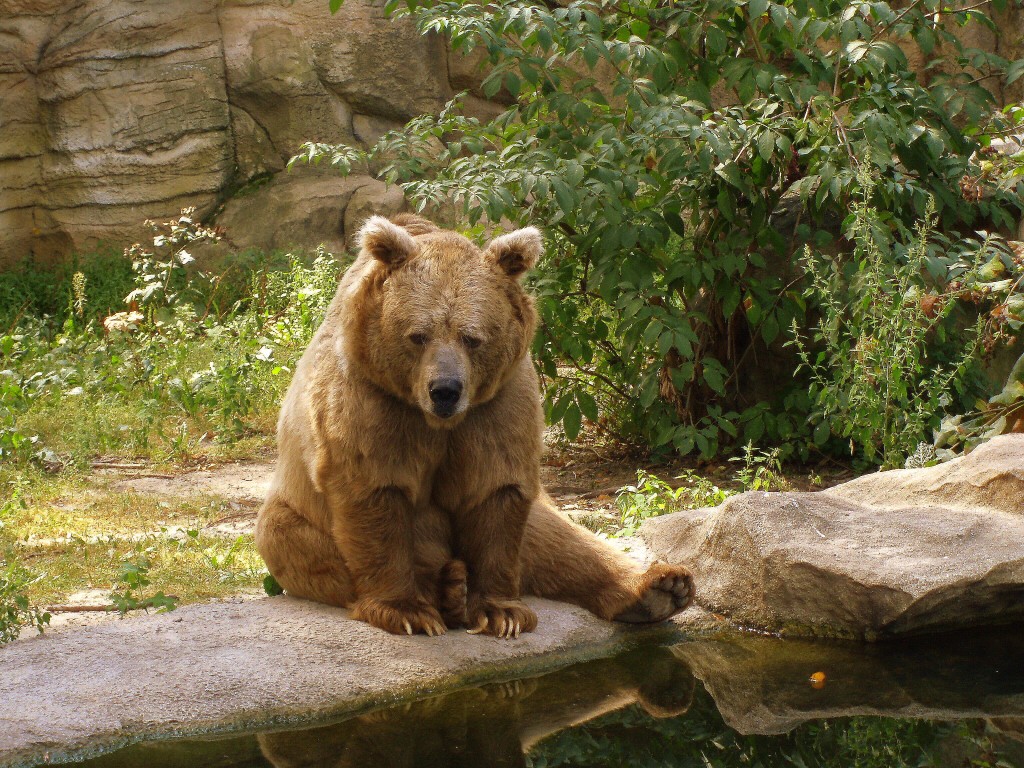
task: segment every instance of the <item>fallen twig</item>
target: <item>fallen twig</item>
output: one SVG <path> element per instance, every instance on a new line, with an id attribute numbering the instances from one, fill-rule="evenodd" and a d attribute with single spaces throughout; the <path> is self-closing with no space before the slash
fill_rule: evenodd
<path id="1" fill-rule="evenodd" d="M 577 495 L 576 498 L 581 499 L 594 499 L 600 496 L 615 496 L 623 486 L 619 485 L 601 489 L 594 490 L 583 493 Z"/>
<path id="2" fill-rule="evenodd" d="M 43 607 L 44 612 L 55 613 L 99 612 L 107 612 L 117 610 L 113 605 L 52 605 Z"/>
<path id="3" fill-rule="evenodd" d="M 112 463 L 100 461 L 96 461 L 91 464 L 91 468 L 96 469 L 109 469 L 124 470 L 145 469 L 148 465 L 137 463 Z"/>

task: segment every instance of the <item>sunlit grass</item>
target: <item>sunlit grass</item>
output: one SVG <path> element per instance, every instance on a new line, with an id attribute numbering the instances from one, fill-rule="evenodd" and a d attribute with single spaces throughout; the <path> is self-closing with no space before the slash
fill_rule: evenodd
<path id="1" fill-rule="evenodd" d="M 16 473 L 0 470 L 0 485 L 4 490 L 0 534 L 0 555 L 7 552 L 40 578 L 26 592 L 33 604 L 42 605 L 67 602 L 71 595 L 84 590 L 110 591 L 117 588 L 123 562 L 149 561 L 147 596 L 161 591 L 186 603 L 258 589 L 266 570 L 250 536 L 214 535 L 207 529 L 222 519 L 238 517 L 238 506 L 214 495 L 191 495 L 182 499 L 118 488 L 119 477 L 98 477 L 70 471 L 52 475 L 40 470 Z"/>
<path id="2" fill-rule="evenodd" d="M 121 397 L 87 394 L 72 396 L 57 393 L 39 398 L 18 416 L 18 429 L 24 434 L 38 436 L 40 444 L 54 453 L 58 460 L 75 463 L 82 469 L 87 469 L 91 460 L 101 457 L 115 457 L 159 463 L 171 463 L 203 458 L 214 460 L 240 460 L 272 448 L 280 393 L 273 391 L 259 401 L 246 420 L 246 432 L 239 434 L 224 435 L 216 421 L 202 413 L 190 415 L 165 402 L 153 407 L 139 401 L 130 402 Z"/>
<path id="3" fill-rule="evenodd" d="M 225 537 L 200 534 L 194 537 L 183 534 L 176 537 L 158 534 L 139 539 L 110 537 L 93 540 L 78 539 L 39 547 L 26 547 L 20 550 L 20 560 L 34 572 L 44 576 L 29 588 L 27 593 L 33 604 L 44 605 L 67 602 L 72 594 L 85 590 L 102 590 L 106 592 L 122 588 L 118 580 L 124 562 L 149 561 L 148 577 L 151 582 L 143 595 L 159 592 L 177 597 L 182 604 L 238 594 L 259 589 L 266 572 L 263 562 L 256 551 L 251 536 Z"/>

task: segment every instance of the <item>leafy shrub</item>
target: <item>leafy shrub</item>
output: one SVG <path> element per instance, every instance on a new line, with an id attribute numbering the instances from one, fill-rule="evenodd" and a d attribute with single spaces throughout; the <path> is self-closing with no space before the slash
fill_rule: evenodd
<path id="1" fill-rule="evenodd" d="M 72 283 L 76 274 L 81 274 L 87 287 L 85 304 L 81 308 L 81 317 L 94 319 L 108 315 L 122 307 L 124 296 L 131 288 L 134 278 L 130 259 L 119 251 L 102 250 L 89 254 L 73 254 L 67 262 L 57 265 L 39 265 L 29 260 L 0 271 L 0 335 L 9 334 L 23 318 L 51 317 L 58 328 L 69 318 L 69 307 L 73 298 Z"/>
<path id="2" fill-rule="evenodd" d="M 922 0 L 905 7 L 840 0 L 691 0 L 610 4 L 581 0 L 563 5 L 504 2 L 390 0 L 389 14 L 411 16 L 422 31 L 447 34 L 456 50 L 483 49 L 490 67 L 482 89 L 514 100 L 506 112 L 488 124 L 464 115 L 457 99 L 437 116 L 418 117 L 368 150 L 308 143 L 296 161 L 331 163 L 344 172 L 363 167 L 399 184 L 420 208 L 460 200 L 469 218 L 545 223 L 551 246 L 535 284 L 544 326 L 535 349 L 548 383 L 548 416 L 574 438 L 585 417 L 656 446 L 713 455 L 725 444 L 767 440 L 803 444 L 811 402 L 801 390 L 760 392 L 780 377 L 760 372 L 794 321 L 804 323 L 803 276 L 790 268 L 803 243 L 826 246 L 861 188 L 860 177 L 876 179 L 870 203 L 891 214 L 881 224 L 897 233 L 912 227 L 935 199 L 936 228 L 943 231 L 985 220 L 1009 226 L 1022 201 L 1015 170 L 986 165 L 975 152 L 1020 123 L 1020 111 L 996 111 L 989 86 L 1015 79 L 1024 66 L 963 45 L 961 26 L 993 24 L 975 5 L 958 11 L 933 0 Z M 927 87 L 907 58 L 914 47 L 930 58 Z"/>
<path id="3" fill-rule="evenodd" d="M 924 279 L 934 221 L 930 207 L 907 244 L 894 240 L 866 199 L 857 201 L 846 223 L 846 236 L 855 245 L 851 262 L 806 251 L 804 262 L 812 279 L 806 295 L 822 312 L 812 340 L 822 349 L 815 356 L 794 325 L 793 333 L 803 366 L 812 372 L 810 392 L 816 406 L 814 440 L 821 446 L 833 435 L 849 442 L 850 451 L 866 461 L 889 467 L 903 466 L 905 460 L 939 423 L 943 409 L 951 403 L 950 395 L 960 384 L 977 345 L 977 337 L 962 350 L 958 359 L 945 369 L 928 358 L 931 340 L 955 306 L 949 299 L 930 290 Z"/>
<path id="4" fill-rule="evenodd" d="M 124 254 L 132 259 L 132 267 L 137 276 L 137 287 L 126 296 L 125 303 L 144 305 L 151 318 L 156 310 L 165 307 L 172 307 L 182 301 L 196 300 L 204 293 L 197 288 L 198 283 L 209 284 L 212 279 L 207 273 L 190 267 L 196 260 L 186 248 L 198 244 L 216 242 L 219 238 L 215 231 L 202 225 L 194 219 L 194 208 L 185 208 L 177 219 L 161 224 L 151 221 L 145 222 L 154 232 L 151 249 L 138 243 L 131 245 Z"/>
<path id="5" fill-rule="evenodd" d="M 50 620 L 50 614 L 32 606 L 25 592 L 32 584 L 45 577 L 45 574 L 33 575 L 15 559 L 13 552 L 9 551 L 0 560 L 0 645 L 16 639 L 24 627 L 33 627 L 41 633 Z"/>
<path id="6" fill-rule="evenodd" d="M 1017 346 L 1024 323 L 1024 243 L 1017 241 L 1006 242 L 996 234 L 980 231 L 977 237 L 964 240 L 959 256 L 954 250 L 948 269 L 952 278 L 948 290 L 960 303 L 973 307 L 983 322 L 981 343 L 985 353 L 991 353 L 1002 345 Z M 1001 390 L 986 400 L 979 399 L 966 414 L 953 414 L 944 418 L 934 440 L 937 456 L 942 459 L 950 458 L 960 451 L 969 451 L 978 444 L 992 437 L 1010 432 L 1024 432 L 1024 353 L 1013 366 Z"/>
<path id="7" fill-rule="evenodd" d="M 689 471 L 675 478 L 682 483 L 674 487 L 667 482 L 644 470 L 637 470 L 637 484 L 625 486 L 617 492 L 615 503 L 620 513 L 621 530 L 615 535 L 626 536 L 634 535 L 644 520 L 684 509 L 692 509 L 717 506 L 734 493 L 720 488 L 709 480 Z"/>
<path id="8" fill-rule="evenodd" d="M 736 472 L 736 480 L 743 491 L 780 491 L 789 489 L 789 483 L 784 476 L 781 464 L 779 448 L 775 448 L 764 451 L 757 450 L 751 442 L 744 446 L 744 452 L 742 456 L 731 458 L 731 462 L 742 462 L 743 466 Z"/>
<path id="9" fill-rule="evenodd" d="M 227 291 L 222 276 L 205 262 L 200 270 L 187 248 L 216 238 L 216 233 L 194 221 L 188 209 L 170 223 L 152 224 L 153 247 L 136 244 L 127 249 L 135 264 L 134 284 L 121 285 L 121 309 L 95 322 L 89 314 L 95 282 L 83 272 L 68 282 L 63 314 L 55 317 L 22 315 L 8 334 L 0 335 L 0 457 L 22 463 L 34 460 L 58 466 L 53 450 L 91 455 L 98 451 L 185 458 L 193 454 L 201 440 L 233 441 L 250 433 L 270 430 L 289 372 L 319 325 L 336 288 L 340 263 L 321 247 L 309 258 L 291 254 L 272 254 L 263 260 L 244 254 L 241 266 L 229 262 L 224 268 L 233 273 Z M 57 420 L 61 429 L 39 429 Z"/>

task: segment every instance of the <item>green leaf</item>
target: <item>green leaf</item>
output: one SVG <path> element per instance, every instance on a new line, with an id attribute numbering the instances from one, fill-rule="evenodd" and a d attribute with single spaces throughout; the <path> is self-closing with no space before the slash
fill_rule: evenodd
<path id="1" fill-rule="evenodd" d="M 597 422 L 599 417 L 599 410 L 595 398 L 589 393 L 585 391 L 579 391 L 576 395 L 576 401 L 583 415 L 592 422 Z"/>
<path id="2" fill-rule="evenodd" d="M 1013 61 L 1008 67 L 1006 76 L 1005 85 L 1008 85 L 1014 82 L 1024 74 L 1024 59 Z"/>
<path id="3" fill-rule="evenodd" d="M 720 367 L 706 364 L 703 370 L 702 375 L 705 382 L 712 390 L 721 395 L 725 394 L 724 378 Z"/>
<path id="4" fill-rule="evenodd" d="M 706 35 L 707 49 L 713 56 L 718 56 L 724 53 L 728 42 L 725 32 L 719 27 L 711 24 L 707 29 Z"/>
<path id="5" fill-rule="evenodd" d="M 732 194 L 727 187 L 723 187 L 719 192 L 715 202 L 718 209 L 727 220 L 731 222 L 736 220 L 736 213 L 735 202 Z"/>
<path id="6" fill-rule="evenodd" d="M 770 7 L 770 13 L 771 19 L 776 28 L 781 29 L 785 27 L 789 18 L 789 12 L 784 5 L 772 3 Z"/>
<path id="7" fill-rule="evenodd" d="M 580 434 L 582 423 L 582 414 L 579 406 L 574 403 L 566 411 L 562 419 L 562 423 L 567 439 L 574 440 Z"/>
<path id="8" fill-rule="evenodd" d="M 935 35 L 929 27 L 925 26 L 919 29 L 915 34 L 915 38 L 921 50 L 925 54 L 931 54 L 936 44 L 936 39 Z"/>
<path id="9" fill-rule="evenodd" d="M 737 188 L 742 188 L 743 184 L 743 180 L 741 172 L 734 162 L 730 161 L 718 165 L 714 170 L 718 175 Z"/>
<path id="10" fill-rule="evenodd" d="M 816 446 L 821 447 L 825 445 L 829 438 L 831 433 L 829 423 L 826 421 L 820 421 L 815 427 L 813 433 L 813 440 Z"/>
<path id="11" fill-rule="evenodd" d="M 511 72 L 507 72 L 504 77 L 504 85 L 505 87 L 513 97 L 518 97 L 521 87 L 521 81 L 519 77 Z"/>
<path id="12" fill-rule="evenodd" d="M 489 98 L 494 97 L 502 87 L 502 76 L 500 70 L 494 70 L 487 75 L 481 85 L 484 94 Z"/>
<path id="13" fill-rule="evenodd" d="M 767 11 L 769 3 L 768 0 L 751 0 L 748 7 L 749 14 L 752 19 L 759 18 Z"/>
<path id="14" fill-rule="evenodd" d="M 268 574 L 264 578 L 262 583 L 265 593 L 270 596 L 276 596 L 282 594 L 284 590 L 272 574 Z"/>
<path id="15" fill-rule="evenodd" d="M 550 181 L 559 207 L 567 217 L 573 212 L 575 205 L 575 196 L 567 184 L 560 179 L 555 178 Z"/>

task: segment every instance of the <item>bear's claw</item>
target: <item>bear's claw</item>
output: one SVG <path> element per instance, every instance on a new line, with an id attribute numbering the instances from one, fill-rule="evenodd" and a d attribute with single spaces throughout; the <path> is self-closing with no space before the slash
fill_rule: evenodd
<path id="1" fill-rule="evenodd" d="M 384 601 L 370 598 L 360 600 L 352 606 L 352 617 L 394 634 L 403 634 L 412 635 L 420 633 L 433 637 L 445 633 L 447 628 L 437 609 L 430 605 L 416 601 Z"/>
<path id="2" fill-rule="evenodd" d="M 537 620 L 535 613 L 519 600 L 486 599 L 478 597 L 470 601 L 468 612 L 470 619 L 469 624 L 471 628 L 466 631 L 470 634 L 488 634 L 505 639 L 516 639 L 523 632 L 531 632 L 536 628 Z"/>

